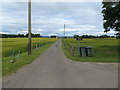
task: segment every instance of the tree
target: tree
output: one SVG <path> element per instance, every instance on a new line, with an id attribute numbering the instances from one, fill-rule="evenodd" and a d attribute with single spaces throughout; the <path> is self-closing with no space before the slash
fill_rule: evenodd
<path id="1" fill-rule="evenodd" d="M 78 38 L 80 36 L 78 35 L 74 35 L 74 38 Z"/>
<path id="2" fill-rule="evenodd" d="M 105 29 L 104 33 L 105 32 L 107 32 L 111 30 L 112 29 L 116 31 L 120 31 L 120 1 L 118 2 L 102 2 L 103 6 L 102 8 L 103 8 L 102 12 L 103 14 L 103 18 L 104 22 L 103 25 Z"/>
<path id="3" fill-rule="evenodd" d="M 109 38 L 111 36 L 105 35 L 101 35 L 100 38 Z"/>
<path id="4" fill-rule="evenodd" d="M 120 38 L 120 33 L 117 33 L 115 34 L 117 39 Z"/>
<path id="5" fill-rule="evenodd" d="M 57 36 L 56 35 L 52 35 L 51 38 L 56 38 Z"/>

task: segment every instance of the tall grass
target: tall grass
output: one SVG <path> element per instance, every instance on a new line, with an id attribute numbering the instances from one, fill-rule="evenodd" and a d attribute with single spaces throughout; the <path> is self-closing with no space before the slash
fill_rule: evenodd
<path id="1" fill-rule="evenodd" d="M 27 47 L 28 39 L 26 38 L 3 38 L 2 41 L 2 57 L 5 57 L 12 56 L 13 52 L 16 53 L 20 52 L 18 51 L 22 52 L 26 52 L 27 51 Z M 42 44 L 50 42 L 53 42 L 57 39 L 45 38 L 32 38 L 32 46 L 34 46 L 36 44 Z"/>

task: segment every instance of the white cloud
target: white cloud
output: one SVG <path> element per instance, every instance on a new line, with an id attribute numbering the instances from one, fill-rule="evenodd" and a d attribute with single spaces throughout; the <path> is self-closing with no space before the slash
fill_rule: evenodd
<path id="1" fill-rule="evenodd" d="M 8 34 L 10 33 L 4 32 L 0 32 L 0 34 Z"/>
<path id="2" fill-rule="evenodd" d="M 115 31 L 110 31 L 106 33 L 103 31 L 101 32 L 97 32 L 95 33 L 102 34 L 115 34 L 117 32 Z"/>
<path id="3" fill-rule="evenodd" d="M 27 34 L 29 32 L 25 30 L 21 31 L 18 31 L 18 33 L 23 34 Z"/>
<path id="4" fill-rule="evenodd" d="M 95 26 L 89 25 L 79 25 L 80 28 L 87 28 L 85 27 L 91 28 L 95 28 Z"/>
<path id="5" fill-rule="evenodd" d="M 67 28 L 67 30 L 66 28 L 65 31 L 70 32 L 73 31 L 78 31 L 75 29 L 71 29 Z M 64 29 L 59 29 L 59 31 L 64 31 L 64 30 Z"/>
<path id="6" fill-rule="evenodd" d="M 37 32 L 42 31 L 44 30 L 41 29 L 37 29 L 39 30 L 33 30 L 35 31 L 39 31 Z"/>
<path id="7" fill-rule="evenodd" d="M 41 19 L 43 18 L 39 19 L 35 19 L 33 22 L 37 24 L 41 24 L 39 23 L 44 24 L 56 24 L 60 25 L 67 24 L 73 24 L 73 21 L 71 20 L 66 20 L 63 18 L 56 18 L 52 17 L 54 18 L 44 19 L 45 18 Z"/>
<path id="8" fill-rule="evenodd" d="M 115 34 L 117 32 L 113 31 L 110 31 L 106 33 L 111 33 L 109 34 L 114 33 Z"/>
<path id="9" fill-rule="evenodd" d="M 58 33 L 61 35 L 63 35 L 64 28 L 64 24 L 66 24 L 66 35 L 83 34 L 89 33 L 90 34 L 102 34 L 101 32 L 103 31 L 102 22 L 101 5 L 103 4 L 96 2 L 98 3 L 86 2 L 88 3 L 82 2 L 77 3 L 73 2 L 69 3 L 62 2 L 64 3 L 53 2 L 55 3 L 47 2 L 45 3 L 43 2 L 39 3 L 32 3 L 32 33 L 40 33 L 44 35 L 49 35 L 54 33 Z M 3 14 L 2 19 L 0 15 L 0 22 L 2 22 L 3 26 L 2 32 L 6 32 L 13 34 L 22 33 L 27 33 L 28 21 L 27 23 L 28 18 L 27 13 L 27 3 L 22 3 L 16 2 L 18 3 L 13 2 L 15 3 L 4 3 L 3 8 Z M 111 34 L 113 33 L 108 33 Z"/>
<path id="10" fill-rule="evenodd" d="M 55 35 L 57 35 L 57 33 L 53 34 L 49 34 L 48 36 Z"/>
<path id="11" fill-rule="evenodd" d="M 76 33 L 80 33 L 82 32 L 78 32 Z"/>
<path id="12" fill-rule="evenodd" d="M 99 34 L 104 34 L 104 32 L 95 32 Z"/>
<path id="13" fill-rule="evenodd" d="M 33 2 L 102 2 L 102 0 L 30 0 Z M 21 1 L 17 0 L 3 0 L 0 2 L 28 2 L 25 0 L 19 0 Z"/>

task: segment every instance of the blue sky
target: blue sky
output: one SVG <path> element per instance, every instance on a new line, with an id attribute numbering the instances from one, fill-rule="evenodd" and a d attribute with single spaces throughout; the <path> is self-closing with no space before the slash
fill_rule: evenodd
<path id="1" fill-rule="evenodd" d="M 39 33 L 42 35 L 54 35 L 58 33 L 59 37 L 63 35 L 63 27 L 65 23 L 66 25 L 66 35 L 68 36 L 72 36 L 76 34 L 79 35 L 101 35 L 105 34 L 104 31 L 102 24 L 103 24 L 103 19 L 101 11 L 102 9 L 102 3 L 100 2 L 32 2 L 32 33 Z M 22 34 L 26 34 L 28 30 L 27 31 L 28 23 L 28 15 L 27 17 L 28 11 L 27 13 L 28 7 L 26 6 L 28 6 L 27 2 L 5 2 L 3 3 L 2 4 L 2 15 L 0 15 L 0 23 L 2 23 L 2 28 L 0 32 L 1 33 L 12 34 L 16 34 L 20 33 Z M 115 31 L 111 31 L 107 33 L 107 35 L 114 35 Z"/>

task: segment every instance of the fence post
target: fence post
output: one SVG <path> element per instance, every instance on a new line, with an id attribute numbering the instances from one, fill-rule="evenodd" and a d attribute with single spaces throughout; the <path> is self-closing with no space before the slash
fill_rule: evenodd
<path id="1" fill-rule="evenodd" d="M 71 54 L 73 57 L 73 47 L 71 47 Z"/>
<path id="2" fill-rule="evenodd" d="M 37 49 L 37 45 L 36 43 L 36 47 Z"/>
<path id="3" fill-rule="evenodd" d="M 80 48 L 79 44 L 77 48 L 78 56 L 80 56 Z"/>
<path id="4" fill-rule="evenodd" d="M 20 49 L 18 53 L 17 59 L 17 61 L 20 55 Z"/>
<path id="5" fill-rule="evenodd" d="M 31 50 L 33 50 L 33 45 L 31 45 Z"/>
<path id="6" fill-rule="evenodd" d="M 14 58 L 15 54 L 15 51 L 13 49 L 12 56 L 12 60 L 9 62 L 14 63 L 15 62 Z"/>
<path id="7" fill-rule="evenodd" d="M 15 53 L 14 49 L 12 53 L 12 58 L 14 58 L 15 54 Z"/>

